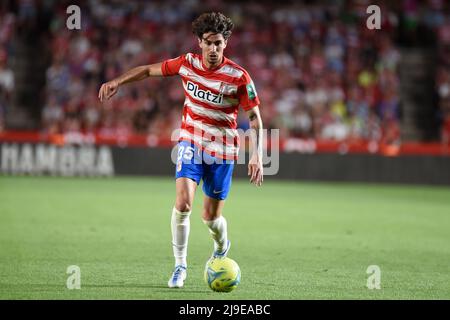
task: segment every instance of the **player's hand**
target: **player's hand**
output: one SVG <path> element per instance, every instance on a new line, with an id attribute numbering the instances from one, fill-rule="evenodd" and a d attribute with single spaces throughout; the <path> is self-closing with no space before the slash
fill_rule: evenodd
<path id="1" fill-rule="evenodd" d="M 257 186 L 261 186 L 263 181 L 263 168 L 261 159 L 257 156 L 252 156 L 252 157 L 249 162 L 248 167 L 248 174 L 250 177 L 250 182 L 256 185 Z"/>
<path id="2" fill-rule="evenodd" d="M 116 80 L 112 80 L 102 85 L 99 91 L 98 98 L 99 96 L 100 101 L 107 100 L 109 99 L 116 94 L 119 88 L 119 82 Z"/>

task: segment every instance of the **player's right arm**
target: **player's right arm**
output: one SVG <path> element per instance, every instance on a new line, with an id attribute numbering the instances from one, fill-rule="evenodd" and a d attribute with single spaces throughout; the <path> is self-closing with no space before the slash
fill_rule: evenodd
<path id="1" fill-rule="evenodd" d="M 156 64 L 140 66 L 132 69 L 120 76 L 110 81 L 103 84 L 100 89 L 98 96 L 101 101 L 109 99 L 116 94 L 120 86 L 124 84 L 145 79 L 146 78 L 152 76 L 163 76 L 162 67 L 163 62 L 156 63 Z"/>

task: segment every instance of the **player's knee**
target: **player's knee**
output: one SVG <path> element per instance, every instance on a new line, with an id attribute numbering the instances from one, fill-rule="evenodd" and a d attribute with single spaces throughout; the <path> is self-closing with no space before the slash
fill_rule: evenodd
<path id="1" fill-rule="evenodd" d="M 192 207 L 190 203 L 187 201 L 177 201 L 175 205 L 175 207 L 178 211 L 183 212 L 187 212 L 191 211 Z"/>

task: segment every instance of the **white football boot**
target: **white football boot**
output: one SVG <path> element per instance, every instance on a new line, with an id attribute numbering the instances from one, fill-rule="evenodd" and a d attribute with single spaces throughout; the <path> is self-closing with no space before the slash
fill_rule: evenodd
<path id="1" fill-rule="evenodd" d="M 174 270 L 171 277 L 168 282 L 168 287 L 171 288 L 179 288 L 183 287 L 185 279 L 186 279 L 187 275 L 187 270 L 186 266 L 181 265 L 177 265 Z"/>

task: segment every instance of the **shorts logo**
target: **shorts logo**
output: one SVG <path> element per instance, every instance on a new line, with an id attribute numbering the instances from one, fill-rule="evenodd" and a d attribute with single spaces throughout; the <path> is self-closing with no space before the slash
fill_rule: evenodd
<path id="1" fill-rule="evenodd" d="M 216 104 L 222 104 L 223 100 L 223 95 L 221 94 L 215 94 L 208 90 L 208 91 L 203 90 L 199 88 L 199 86 L 189 81 L 188 80 L 186 90 L 193 95 L 197 99 L 205 101 Z"/>
<path id="2" fill-rule="evenodd" d="M 214 190 L 213 191 L 214 194 L 218 194 L 224 191 L 222 190 L 218 191 Z"/>

